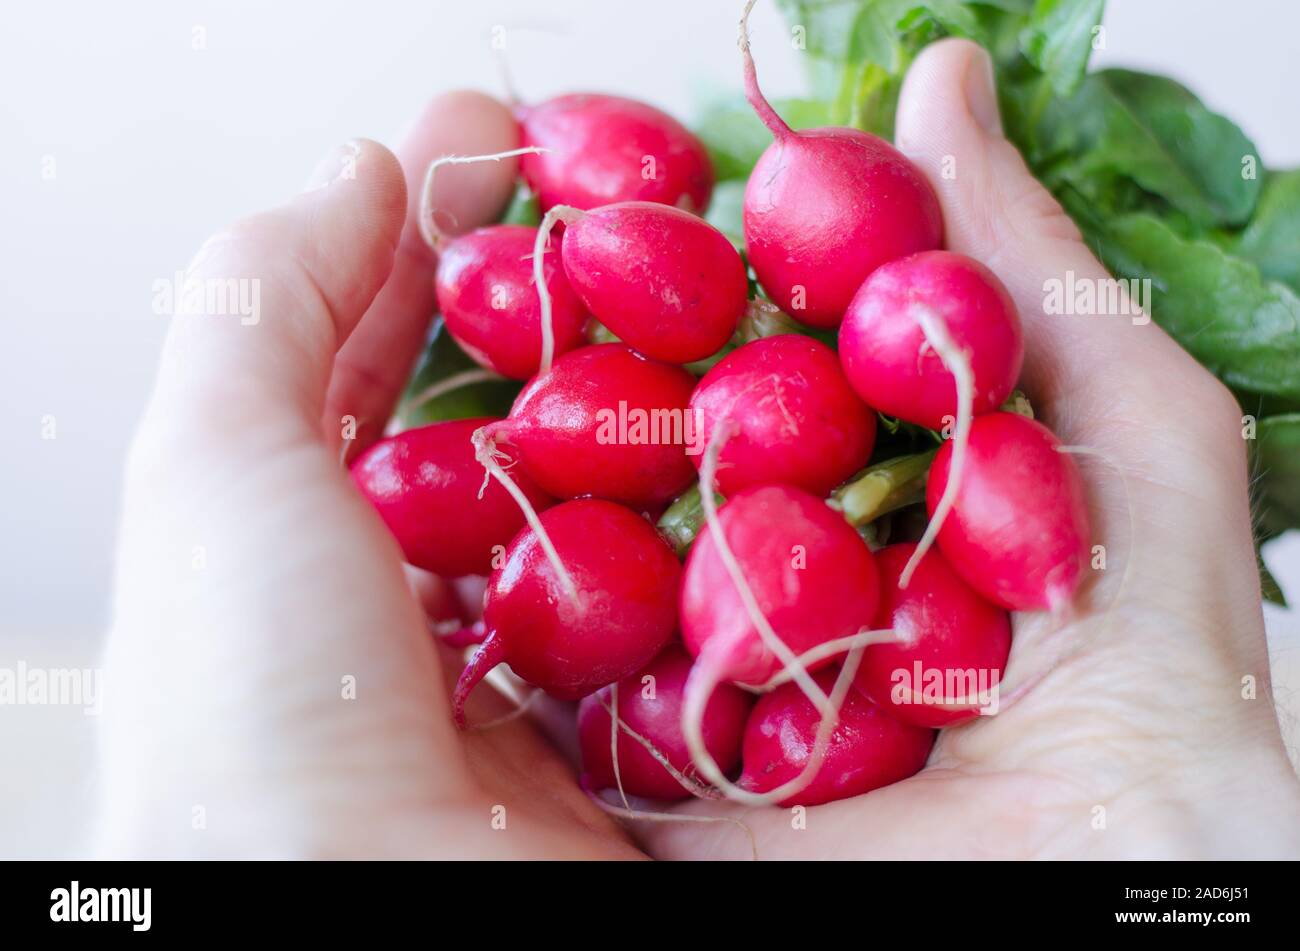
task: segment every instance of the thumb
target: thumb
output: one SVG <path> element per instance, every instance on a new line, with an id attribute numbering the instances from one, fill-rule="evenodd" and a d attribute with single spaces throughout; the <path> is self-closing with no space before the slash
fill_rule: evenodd
<path id="1" fill-rule="evenodd" d="M 899 148 L 921 167 L 937 191 L 943 209 L 947 247 L 985 263 L 1002 279 L 1016 301 L 1025 325 L 1027 354 L 1025 376 L 1038 410 L 1065 417 L 1064 396 L 1069 393 L 1071 413 L 1080 414 L 1080 395 L 1095 390 L 1099 372 L 1112 371 L 1120 334 L 1127 336 L 1119 320 L 1069 319 L 1044 315 L 1045 283 L 1073 272 L 1075 280 L 1103 280 L 1109 276 L 1083 242 L 1079 230 L 1050 193 L 1033 176 L 1016 148 L 1003 134 L 990 57 L 982 48 L 966 40 L 950 39 L 927 46 L 911 67 L 900 95 L 895 139 Z"/>

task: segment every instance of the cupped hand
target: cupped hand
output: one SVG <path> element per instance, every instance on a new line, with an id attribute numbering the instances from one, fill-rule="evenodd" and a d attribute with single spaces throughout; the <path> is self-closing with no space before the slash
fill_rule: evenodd
<path id="1" fill-rule="evenodd" d="M 380 433 L 423 342 L 432 310 L 432 257 L 419 239 L 411 206 L 426 164 L 439 154 L 493 154 L 519 144 L 507 109 L 482 95 L 450 94 L 433 102 L 396 158 L 375 143 L 353 142 L 322 163 L 309 190 L 283 208 L 241 222 L 205 244 L 189 271 L 198 280 L 258 280 L 261 319 L 197 312 L 174 319 L 154 394 L 129 457 L 113 626 L 107 648 L 98 847 L 107 854 L 489 857 L 748 857 L 751 845 L 732 823 L 614 823 L 579 792 L 570 760 L 527 720 L 460 734 L 450 724 L 447 684 L 459 661 L 430 638 L 424 608 L 450 595 L 426 578 L 416 593 L 393 540 L 352 487 L 339 459 L 346 416 L 357 419 L 360 444 Z M 948 246 L 985 262 L 1012 290 L 1027 328 L 1026 388 L 1038 413 L 1079 455 L 1105 565 L 1087 582 L 1069 621 L 1018 615 L 1001 713 L 943 732 L 924 772 L 899 784 L 799 813 L 692 802 L 677 812 L 733 816 L 749 825 L 762 858 L 1300 855 L 1300 786 L 1283 750 L 1272 700 L 1249 513 L 1241 414 L 1230 394 L 1153 324 L 1118 317 L 1047 315 L 1043 282 L 1107 278 L 1072 224 L 1002 135 L 987 55 L 966 41 L 943 41 L 924 51 L 909 73 L 898 109 L 897 144 L 930 176 L 943 204 Z M 509 198 L 515 167 L 511 161 L 447 168 L 436 201 L 460 230 L 491 221 Z M 492 718 L 506 706 L 481 689 L 471 719 Z"/>

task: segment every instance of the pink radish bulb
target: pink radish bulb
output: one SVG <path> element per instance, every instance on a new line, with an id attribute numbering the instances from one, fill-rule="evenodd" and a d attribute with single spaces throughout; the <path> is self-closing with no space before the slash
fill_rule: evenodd
<path id="1" fill-rule="evenodd" d="M 1074 462 L 1046 426 L 1017 414 L 996 411 L 976 418 L 971 426 L 966 462 L 954 504 L 938 535 L 939 548 L 951 567 L 974 589 L 992 602 L 1013 610 L 1060 610 L 1070 601 L 1081 583 L 1089 552 L 1090 527 L 1083 484 Z M 947 485 L 952 442 L 942 445 L 933 463 L 927 485 L 927 508 L 933 511 Z"/>
<path id="2" fill-rule="evenodd" d="M 537 373 L 542 350 L 541 316 L 532 260 L 537 228 L 519 225 L 495 225 L 449 240 L 441 247 L 435 280 L 438 303 L 449 333 L 479 365 L 509 378 L 526 380 Z M 544 262 L 545 279 L 551 298 L 556 355 L 582 346 L 588 314 L 565 277 L 557 255 L 551 253 Z"/>
<path id="3" fill-rule="evenodd" d="M 691 659 L 679 645 L 671 644 L 643 669 L 617 683 L 617 713 L 620 720 L 654 747 L 678 773 L 690 778 L 694 772 L 690 754 L 680 726 L 684 689 L 691 666 Z M 640 742 L 620 729 L 618 736 L 618 781 L 613 771 L 611 721 L 611 687 L 605 687 L 582 700 L 578 709 L 578 726 L 585 786 L 592 789 L 617 788 L 619 779 L 627 794 L 663 800 L 687 799 L 693 794 Z M 721 685 L 713 692 L 705 711 L 703 727 L 705 746 L 723 771 L 731 774 L 740 763 L 742 734 L 755 698 L 736 686 Z"/>
<path id="4" fill-rule="evenodd" d="M 524 145 L 545 148 L 547 152 L 528 155 L 521 160 L 521 172 L 545 211 L 556 205 L 568 205 L 586 210 L 621 201 L 652 201 L 701 213 L 707 208 L 715 178 L 707 150 L 701 141 L 673 117 L 649 104 L 617 96 L 596 94 L 568 94 L 517 110 Z"/>
<path id="5" fill-rule="evenodd" d="M 592 314 L 627 345 L 650 357 L 672 363 L 688 363 L 715 354 L 729 341 L 746 309 L 748 288 L 745 266 L 738 252 L 722 233 L 699 217 L 665 205 L 639 201 L 608 205 L 569 220 L 563 236 L 562 257 L 567 280 Z"/>
<path id="6" fill-rule="evenodd" d="M 898 720 L 929 728 L 949 726 L 978 716 L 983 706 L 995 707 L 990 691 L 999 685 L 1011 646 L 1011 624 L 1007 612 L 989 602 L 972 590 L 945 561 L 940 552 L 930 552 L 919 566 L 906 590 L 896 584 L 916 545 L 910 544 L 890 545 L 874 553 L 882 581 L 880 604 L 874 626 L 879 629 L 892 629 L 899 640 L 865 647 L 854 685 Z"/>
<path id="7" fill-rule="evenodd" d="M 856 796 L 907 778 L 923 769 L 934 742 L 935 731 L 896 720 L 857 691 L 850 691 L 842 707 L 823 762 L 809 784 L 799 794 L 781 802 L 780 806 L 815 805 Z M 743 771 L 738 785 L 757 793 L 773 790 L 797 776 L 808 766 L 821 715 L 796 684 L 785 684 L 759 699 L 746 725 L 743 746 Z M 831 690 L 837 671 L 829 668 L 812 675 L 823 691 Z"/>
<path id="8" fill-rule="evenodd" d="M 507 548 L 501 567 L 490 576 L 484 603 L 485 640 L 460 677 L 453 696 L 453 711 L 458 723 L 464 723 L 463 706 L 470 691 L 495 666 L 506 662 L 520 678 L 560 699 L 575 700 L 643 668 L 672 638 L 676 624 L 676 595 L 682 570 L 673 552 L 648 522 L 628 509 L 607 501 L 584 499 L 560 504 L 540 514 L 540 522 L 574 586 L 571 590 L 560 577 L 534 529 L 524 529 Z"/>
<path id="9" fill-rule="evenodd" d="M 925 308 L 943 321 L 955 343 L 969 360 L 974 384 L 973 413 L 977 415 L 995 410 L 1009 397 L 1020 374 L 1024 355 L 1023 333 L 1016 307 L 1003 283 L 988 268 L 968 257 L 948 251 L 926 251 L 884 264 L 869 276 L 852 299 L 839 330 L 839 352 L 847 378 L 862 399 L 882 412 L 938 431 L 958 416 L 957 384 L 941 356 L 929 343 L 913 308 Z"/>
<path id="10" fill-rule="evenodd" d="M 470 419 L 438 423 L 405 431 L 376 443 L 356 459 L 349 470 L 358 489 L 377 511 L 397 541 L 408 563 L 447 578 L 487 574 L 491 569 L 493 547 L 506 545 L 525 524 L 524 516 L 506 491 L 494 482 L 483 491 L 483 471 L 476 459 L 470 436 L 480 427 L 497 421 L 490 419 Z M 553 500 L 526 477 L 517 482 L 535 509 L 545 509 Z"/>
<path id="11" fill-rule="evenodd" d="M 494 441 L 507 443 L 517 449 L 519 468 L 558 498 L 574 498 L 589 495 L 649 509 L 673 499 L 692 480 L 693 468 L 685 452 L 696 433 L 687 408 L 695 379 L 683 369 L 648 359 L 619 344 L 603 344 L 576 349 L 558 359 L 550 371 L 531 381 L 518 396 L 508 419 L 490 426 L 487 431 Z"/>
<path id="12" fill-rule="evenodd" d="M 815 327 L 837 327 L 856 290 L 873 270 L 893 259 L 942 246 L 942 216 L 938 199 L 922 172 L 888 142 L 856 129 L 831 126 L 794 132 L 776 113 L 759 90 L 744 19 L 741 28 L 746 97 L 775 138 L 753 168 L 743 198 L 743 225 L 749 262 L 768 296 L 796 321 Z"/>
<path id="13" fill-rule="evenodd" d="M 875 439 L 875 414 L 861 402 L 846 381 L 835 352 L 820 342 L 800 335 L 786 334 L 752 341 L 735 350 L 706 373 L 691 396 L 691 408 L 697 412 L 706 441 L 722 421 L 729 420 L 736 428 L 721 451 L 717 486 L 725 497 L 753 485 L 781 483 L 795 486 L 822 497 L 868 463 Z M 699 468 L 702 454 L 690 457 Z"/>
<path id="14" fill-rule="evenodd" d="M 879 577 L 871 552 L 856 531 L 821 499 L 793 486 L 762 486 L 744 490 L 731 497 L 718 513 L 722 531 L 760 610 L 779 639 L 797 656 L 822 643 L 848 637 L 870 628 L 879 601 Z M 765 642 L 751 619 L 709 530 L 698 536 L 687 559 L 681 595 L 680 616 L 684 646 L 699 662 L 701 682 L 728 681 L 753 686 L 765 684 L 782 670 L 782 663 Z"/>

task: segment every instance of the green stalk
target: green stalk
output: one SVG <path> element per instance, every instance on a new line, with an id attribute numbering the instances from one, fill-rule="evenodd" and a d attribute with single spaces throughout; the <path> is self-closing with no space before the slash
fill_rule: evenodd
<path id="1" fill-rule="evenodd" d="M 701 494 L 698 484 L 692 486 L 674 501 L 661 517 L 658 523 L 658 529 L 674 548 L 679 557 L 685 557 L 705 520 Z M 723 497 L 715 492 L 715 502 L 720 506 L 724 501 Z"/>
<path id="2" fill-rule="evenodd" d="M 896 457 L 873 465 L 834 492 L 830 503 L 840 510 L 848 521 L 855 526 L 865 525 L 891 512 L 923 500 L 929 469 L 938 449 L 922 453 Z"/>

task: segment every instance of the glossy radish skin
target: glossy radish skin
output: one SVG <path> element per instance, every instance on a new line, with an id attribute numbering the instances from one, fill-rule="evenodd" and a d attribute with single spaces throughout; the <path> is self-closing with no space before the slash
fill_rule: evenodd
<path id="1" fill-rule="evenodd" d="M 359 490 L 374 507 L 400 545 L 409 564 L 448 578 L 489 573 L 494 546 L 505 546 L 525 524 L 524 516 L 504 489 L 492 482 L 479 498 L 484 476 L 470 441 L 473 432 L 493 419 L 469 419 L 431 424 L 385 438 L 361 454 L 351 466 L 351 475 Z M 536 509 L 545 509 L 553 500 L 526 477 L 518 483 Z"/>
<path id="2" fill-rule="evenodd" d="M 748 342 L 724 358 L 703 377 L 691 398 L 691 408 L 698 410 L 706 442 L 719 423 L 729 420 L 735 428 L 721 450 L 717 480 L 720 492 L 726 497 L 750 486 L 775 483 L 790 484 L 822 497 L 867 464 L 875 441 L 875 414 L 858 398 L 846 380 L 834 350 L 815 340 L 796 334 L 784 334 Z M 703 455 L 690 457 L 698 469 Z"/>
<path id="3" fill-rule="evenodd" d="M 676 119 L 647 103 L 616 96 L 596 94 L 568 94 L 517 110 L 524 145 L 549 149 L 547 153 L 525 155 L 520 161 L 521 172 L 545 211 L 560 203 L 586 210 L 620 201 L 652 201 L 701 213 L 707 208 L 714 181 L 712 165 L 703 143 Z"/>
<path id="4" fill-rule="evenodd" d="M 839 330 L 839 351 L 846 376 L 861 398 L 885 414 L 937 430 L 944 428 L 944 417 L 957 418 L 957 387 L 937 351 L 930 347 L 911 309 L 917 305 L 930 309 L 943 320 L 956 344 L 967 354 L 974 377 L 974 415 L 996 410 L 1010 396 L 1022 368 L 1024 352 L 1023 332 L 1015 305 L 1002 282 L 987 268 L 969 257 L 946 251 L 927 251 L 884 264 L 871 274 L 854 296 Z"/>
<path id="5" fill-rule="evenodd" d="M 688 363 L 714 354 L 729 341 L 746 309 L 748 289 L 745 265 L 736 249 L 721 232 L 697 216 L 665 205 L 641 201 L 606 205 L 568 224 L 563 236 L 562 257 L 568 281 L 591 313 L 626 344 L 650 357 L 672 363 Z"/>
<path id="6" fill-rule="evenodd" d="M 457 685 L 452 704 L 460 720 L 466 695 L 493 666 L 507 662 L 518 677 L 560 699 L 575 700 L 641 669 L 671 641 L 676 624 L 675 599 L 682 569 L 674 554 L 650 524 L 634 512 L 610 502 L 587 499 L 562 503 L 541 514 L 540 521 L 577 588 L 576 602 L 563 586 L 532 528 L 524 529 L 507 548 L 502 566 L 490 576 L 484 603 L 484 621 L 488 635 Z"/>
<path id="7" fill-rule="evenodd" d="M 837 326 L 862 282 L 881 264 L 918 252 L 942 246 L 942 217 L 937 197 L 922 173 L 908 159 L 882 139 L 854 129 L 829 127 L 795 132 L 786 129 L 763 154 L 751 173 L 745 190 L 743 220 L 748 259 L 768 297 L 800 323 L 825 329 Z"/>
<path id="8" fill-rule="evenodd" d="M 999 684 L 1011 647 L 1011 627 L 1008 613 L 979 596 L 952 569 L 937 550 L 925 554 L 906 589 L 898 588 L 899 578 L 916 545 L 908 543 L 883 547 L 875 555 L 881 578 L 881 599 L 875 622 L 876 629 L 893 629 L 904 641 L 866 646 L 853 685 L 899 720 L 925 727 L 948 726 L 978 716 L 983 703 L 980 692 Z M 942 677 L 943 687 L 927 691 L 925 677 Z"/>
<path id="9" fill-rule="evenodd" d="M 1070 601 L 1082 580 L 1090 548 L 1090 527 L 1082 481 L 1071 456 L 1058 450 L 1059 440 L 1042 424 L 1013 413 L 993 412 L 976 418 L 971 429 L 968 455 L 953 509 L 938 535 L 939 547 L 947 561 L 972 588 L 997 604 L 1013 610 L 1056 610 Z M 932 465 L 927 487 L 927 508 L 932 512 L 946 486 L 951 444 L 942 446 Z"/>
<path id="10" fill-rule="evenodd" d="M 478 229 L 448 242 L 440 252 L 435 284 L 439 307 L 449 332 L 473 359 L 486 368 L 513 379 L 528 379 L 538 371 L 542 342 L 538 293 L 533 278 L 533 248 L 537 229 L 519 225 L 497 225 Z M 544 262 L 546 283 L 551 295 L 556 355 L 584 345 L 587 311 L 568 283 L 556 254 L 550 253 Z"/>
<path id="11" fill-rule="evenodd" d="M 797 655 L 827 641 L 847 637 L 869 628 L 878 605 L 878 573 L 869 548 L 853 528 L 821 499 L 793 486 L 763 486 L 744 490 L 729 498 L 718 513 L 723 532 L 763 614 L 779 638 Z M 719 679 L 758 687 L 783 669 L 777 657 L 766 647 L 750 619 L 708 529 L 700 531 L 686 562 L 680 609 L 682 637 L 687 650 Z"/>
<path id="12" fill-rule="evenodd" d="M 603 344 L 574 350 L 557 359 L 550 372 L 534 379 L 519 395 L 508 419 L 492 429 L 498 440 L 516 446 L 520 468 L 557 498 L 573 498 L 590 495 L 648 509 L 673 499 L 692 480 L 694 470 L 686 454 L 686 414 L 695 379 L 683 369 L 645 358 L 620 344 Z M 659 409 L 682 421 L 680 432 L 663 433 L 663 427 L 646 427 L 639 433 L 633 426 L 635 410 L 649 413 Z M 620 415 L 629 423 L 619 434 Z M 627 404 L 620 414 L 620 402 Z"/>
<path id="13" fill-rule="evenodd" d="M 670 645 L 646 667 L 618 683 L 618 718 L 647 740 L 679 771 L 689 777 L 695 773 L 681 728 L 683 693 L 692 660 L 679 645 Z M 733 685 L 720 685 L 713 693 L 706 708 L 703 726 L 706 747 L 725 772 L 731 773 L 740 762 L 742 736 L 755 697 Z M 617 788 L 611 757 L 611 718 L 603 704 L 610 704 L 611 689 L 606 687 L 583 699 L 578 708 L 578 726 L 585 786 L 596 789 Z M 619 777 L 627 794 L 665 800 L 688 799 L 692 794 L 638 741 L 621 731 L 618 740 Z"/>
<path id="14" fill-rule="evenodd" d="M 896 720 L 860 693 L 851 689 L 847 695 L 821 767 L 807 787 L 780 806 L 815 805 L 859 795 L 910 777 L 924 767 L 935 738 L 935 731 Z M 821 716 L 795 683 L 787 683 L 764 695 L 756 705 L 744 730 L 742 787 L 754 792 L 770 791 L 800 774 L 809 761 Z M 838 670 L 827 669 L 814 674 L 814 679 L 824 692 L 830 692 Z"/>

